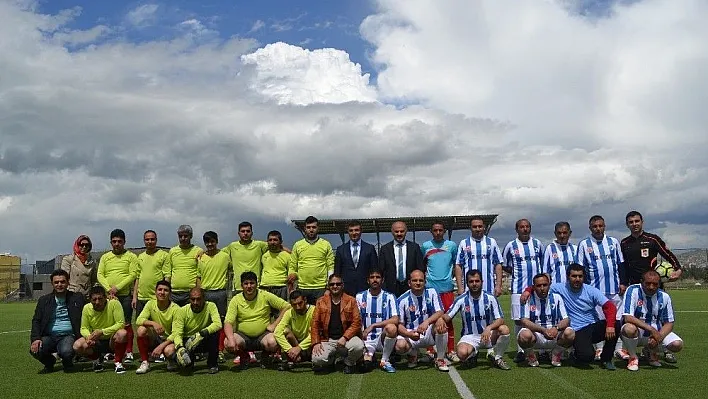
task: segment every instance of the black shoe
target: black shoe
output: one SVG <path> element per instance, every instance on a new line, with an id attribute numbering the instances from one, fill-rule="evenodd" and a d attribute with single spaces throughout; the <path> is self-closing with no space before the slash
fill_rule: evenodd
<path id="1" fill-rule="evenodd" d="M 525 356 L 524 352 L 517 352 L 517 353 L 513 361 L 515 362 L 513 363 L 520 363 L 526 360 L 526 354 Z"/>
<path id="2" fill-rule="evenodd" d="M 395 364 L 401 361 L 401 357 L 399 354 L 394 352 L 394 353 L 391 354 L 390 358 L 390 362 L 391 364 Z"/>
<path id="3" fill-rule="evenodd" d="M 355 366 L 353 366 L 345 365 L 343 371 L 344 374 L 353 374 L 357 371 L 356 370 Z"/>
<path id="4" fill-rule="evenodd" d="M 374 364 L 372 360 L 364 360 L 363 363 L 363 369 L 365 372 L 369 372 L 373 370 L 374 368 Z"/>
<path id="5" fill-rule="evenodd" d="M 551 359 L 550 352 L 546 351 L 539 354 L 538 359 L 541 362 L 546 362 L 550 363 Z"/>
<path id="6" fill-rule="evenodd" d="M 288 371 L 292 369 L 294 365 L 292 362 L 284 361 L 282 361 L 279 365 L 278 367 L 278 371 Z"/>
<path id="7" fill-rule="evenodd" d="M 473 368 L 477 367 L 478 363 L 478 356 L 476 353 L 475 355 L 470 357 L 465 361 L 465 365 L 469 368 Z"/>
<path id="8" fill-rule="evenodd" d="M 104 369 L 103 362 L 98 360 L 97 360 L 93 362 L 93 371 L 96 372 L 100 372 L 104 371 Z"/>
<path id="9" fill-rule="evenodd" d="M 48 374 L 53 372 L 54 370 L 54 366 L 52 365 L 50 366 L 46 365 L 37 373 L 40 374 Z"/>
<path id="10" fill-rule="evenodd" d="M 219 368 L 218 366 L 214 366 L 209 369 L 209 374 L 217 374 L 219 372 Z"/>

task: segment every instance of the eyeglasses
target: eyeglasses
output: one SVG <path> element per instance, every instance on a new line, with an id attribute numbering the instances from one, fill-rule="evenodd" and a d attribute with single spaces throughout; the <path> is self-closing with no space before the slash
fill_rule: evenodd
<path id="1" fill-rule="evenodd" d="M 337 286 L 341 286 L 344 284 L 340 282 L 333 282 L 328 284 L 330 286 L 339 287 Z"/>

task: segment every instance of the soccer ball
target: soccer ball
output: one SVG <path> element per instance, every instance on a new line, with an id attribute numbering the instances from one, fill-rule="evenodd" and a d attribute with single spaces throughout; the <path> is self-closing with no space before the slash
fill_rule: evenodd
<path id="1" fill-rule="evenodd" d="M 670 263 L 666 261 L 662 261 L 659 265 L 655 267 L 655 271 L 659 274 L 662 280 L 668 280 L 671 275 L 674 271 L 674 267 Z"/>

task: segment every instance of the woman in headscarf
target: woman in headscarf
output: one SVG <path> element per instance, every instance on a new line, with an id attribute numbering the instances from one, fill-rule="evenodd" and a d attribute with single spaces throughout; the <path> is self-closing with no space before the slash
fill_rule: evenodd
<path id="1" fill-rule="evenodd" d="M 91 256 L 92 243 L 90 239 L 87 235 L 81 235 L 74 241 L 73 254 L 67 255 L 62 259 L 61 268 L 69 273 L 69 283 L 68 290 L 77 293 L 87 296 L 91 287 L 97 283 L 97 265 L 95 261 Z"/>

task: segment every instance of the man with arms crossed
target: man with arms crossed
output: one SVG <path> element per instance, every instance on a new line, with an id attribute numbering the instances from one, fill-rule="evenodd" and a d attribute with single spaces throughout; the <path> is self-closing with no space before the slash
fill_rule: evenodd
<path id="1" fill-rule="evenodd" d="M 593 215 L 589 221 L 589 228 L 592 234 L 578 244 L 578 263 L 585 267 L 586 282 L 601 291 L 617 308 L 621 308 L 621 299 L 627 286 L 621 282 L 626 281 L 624 262 L 620 244 L 616 238 L 605 236 L 605 222 L 601 215 Z M 615 349 L 615 356 L 624 359 L 628 359 L 628 353 L 622 349 L 622 344 L 619 340 Z M 596 347 L 595 358 L 598 361 L 604 345 L 601 341 Z M 618 313 L 617 320 L 621 317 Z"/>
<path id="2" fill-rule="evenodd" d="M 508 327 L 504 323 L 503 314 L 495 297 L 482 290 L 483 282 L 480 270 L 469 270 L 466 275 L 468 291 L 462 295 L 458 296 L 452 306 L 441 318 L 448 324 L 458 312 L 462 312 L 462 336 L 457 346 L 457 353 L 461 360 L 471 367 L 476 367 L 478 352 L 481 348 L 494 348 L 493 355 L 489 353 L 488 357 L 494 356 L 493 364 L 503 370 L 511 370 L 502 357 L 508 346 L 510 339 Z"/>
<path id="3" fill-rule="evenodd" d="M 177 246 L 171 248 L 166 259 L 165 270 L 165 277 L 172 285 L 171 300 L 181 307 L 183 307 L 190 303 L 190 290 L 197 286 L 198 270 L 198 260 L 204 250 L 192 243 L 193 233 L 192 227 L 188 225 L 180 225 L 177 232 L 179 243 Z"/>
<path id="4" fill-rule="evenodd" d="M 417 364 L 418 349 L 435 345 L 437 358 L 435 364 L 437 369 L 444 372 L 450 371 L 445 358 L 446 343 L 448 339 L 447 325 L 441 317 L 444 313 L 440 299 L 435 289 L 431 288 L 425 288 L 425 276 L 422 271 L 416 270 L 409 275 L 409 283 L 410 289 L 399 298 L 397 303 L 399 315 L 398 335 L 395 347 L 396 353 L 408 355 L 408 367 L 413 369 Z"/>
<path id="5" fill-rule="evenodd" d="M 392 294 L 381 289 L 382 279 L 382 272 L 377 268 L 369 270 L 368 281 L 370 288 L 357 294 L 356 300 L 360 308 L 365 348 L 364 359 L 364 368 L 368 370 L 373 369 L 373 358 L 376 351 L 383 351 L 379 366 L 385 372 L 392 373 L 396 371 L 389 361 L 391 354 L 395 347 L 399 321 L 396 297 Z"/>
<path id="6" fill-rule="evenodd" d="M 503 256 L 505 260 L 506 271 L 511 274 L 512 278 L 511 287 L 511 314 L 514 321 L 515 335 L 518 335 L 521 328 L 520 303 L 519 299 L 521 294 L 525 288 L 533 285 L 533 277 L 542 271 L 542 265 L 544 257 L 543 252 L 543 247 L 540 241 L 531 237 L 531 223 L 526 219 L 521 219 L 516 222 L 515 227 L 518 237 L 507 244 L 503 252 Z M 517 352 L 514 362 L 519 363 L 526 359 L 521 347 L 517 344 Z"/>
<path id="7" fill-rule="evenodd" d="M 180 308 L 174 315 L 172 335 L 175 348 L 175 354 L 178 364 L 189 371 L 193 370 L 195 353 L 208 352 L 207 363 L 211 375 L 219 372 L 218 361 L 218 332 L 223 326 L 215 303 L 205 301 L 204 290 L 196 286 L 189 291 L 189 304 Z"/>
<path id="8" fill-rule="evenodd" d="M 343 282 L 340 276 L 333 274 L 328 277 L 328 288 L 323 297 L 319 298 L 316 304 L 311 326 L 312 356 L 313 370 L 321 370 L 325 367 L 333 364 L 337 355 L 341 354 L 345 356 L 344 362 L 345 366 L 343 372 L 350 375 L 356 371 L 356 363 L 362 356 L 364 349 L 364 344 L 361 338 L 361 317 L 356 299 L 343 291 Z"/>
<path id="9" fill-rule="evenodd" d="M 98 285 L 91 288 L 90 293 L 90 302 L 83 307 L 81 321 L 81 337 L 74 344 L 74 349 L 78 355 L 94 359 L 93 369 L 96 373 L 103 371 L 103 360 L 100 356 L 114 351 L 115 372 L 119 374 L 125 373 L 125 369 L 122 363 L 126 348 L 127 333 L 124 327 L 124 313 L 120 303 L 117 299 L 108 299 L 106 291 L 102 286 Z"/>
<path id="10" fill-rule="evenodd" d="M 313 216 L 308 216 L 305 220 L 305 237 L 295 243 L 292 249 L 290 267 L 290 279 L 293 280 L 297 279 L 298 287 L 303 293 L 307 297 L 308 303 L 313 304 L 324 294 L 326 288 L 328 276 L 334 272 L 334 254 L 330 243 L 326 240 L 318 236 L 318 220 Z"/>
<path id="11" fill-rule="evenodd" d="M 307 303 L 305 298 L 300 290 L 291 291 L 289 300 L 291 309 L 287 310 L 275 330 L 274 335 L 277 342 L 284 353 L 282 361 L 278 370 L 283 371 L 290 370 L 295 364 L 311 358 L 311 326 L 312 318 L 314 314 L 315 306 Z"/>
<path id="12" fill-rule="evenodd" d="M 552 282 L 564 283 L 566 279 L 566 268 L 573 263 L 577 263 L 577 247 L 569 241 L 572 232 L 569 223 L 564 221 L 560 221 L 555 224 L 554 233 L 556 239 L 546 247 L 544 252 L 543 271 L 551 277 Z"/>
<path id="13" fill-rule="evenodd" d="M 575 338 L 573 345 L 577 364 L 588 365 L 594 358 L 593 344 L 604 341 L 606 345 L 601 353 L 601 359 L 605 368 L 609 370 L 617 370 L 612 362 L 613 350 L 617 340 L 616 330 L 619 326 L 616 316 L 617 308 L 611 301 L 607 299 L 601 291 L 594 287 L 585 283 L 585 268 L 578 263 L 570 265 L 567 269 L 567 279 L 565 283 L 552 283 L 550 292 L 561 295 L 570 320 L 570 326 L 575 332 Z M 525 303 L 533 292 L 533 287 L 529 286 L 521 296 L 520 303 Z M 601 307 L 604 320 L 598 315 L 597 307 Z"/>
<path id="14" fill-rule="evenodd" d="M 114 229 L 110 235 L 110 242 L 113 250 L 101 256 L 97 272 L 97 279 L 107 292 L 109 298 L 116 298 L 120 303 L 123 309 L 125 325 L 124 327 L 127 334 L 127 346 L 124 359 L 127 364 L 133 362 L 133 341 L 134 333 L 132 327 L 133 305 L 132 301 L 133 297 L 130 292 L 138 265 L 138 257 L 133 253 L 125 249 L 125 233 L 120 229 Z"/>
<path id="15" fill-rule="evenodd" d="M 157 282 L 155 287 L 156 299 L 152 299 L 143 307 L 143 311 L 139 314 L 136 320 L 138 338 L 137 339 L 141 357 L 141 364 L 135 374 L 144 374 L 148 372 L 149 368 L 149 356 L 155 359 L 163 357 L 168 359 L 167 370 L 172 371 L 176 368 L 172 356 L 175 351 L 173 342 L 174 338 L 171 334 L 173 325 L 174 315 L 179 310 L 179 306 L 170 300 L 171 285 L 167 280 L 162 280 Z"/>
<path id="16" fill-rule="evenodd" d="M 457 244 L 444 238 L 446 230 L 442 221 L 437 221 L 432 224 L 431 228 L 432 240 L 427 241 L 422 244 L 421 248 L 426 266 L 427 273 L 426 280 L 426 287 L 436 291 L 442 304 L 443 309 L 440 309 L 440 314 L 451 306 L 455 298 L 456 285 L 453 279 L 453 272 L 455 268 L 455 261 L 458 253 Z M 453 357 L 455 347 L 454 336 L 454 326 L 451 322 L 447 327 L 448 338 L 446 352 L 449 357 Z M 409 279 L 409 287 L 412 283 Z"/>
<path id="17" fill-rule="evenodd" d="M 273 332 L 287 310 L 290 306 L 287 302 L 267 291 L 262 291 L 257 288 L 257 279 L 254 272 L 245 272 L 240 276 L 242 292 L 234 296 L 229 304 L 225 320 L 224 330 L 226 338 L 225 349 L 237 355 L 242 359 L 246 358 L 246 351 L 255 351 L 262 350 L 262 363 L 265 364 L 268 354 L 265 352 L 275 353 L 278 348 Z M 271 323 L 270 316 L 275 309 L 279 311 L 277 319 Z M 240 366 L 245 369 L 249 364 L 241 361 Z"/>
<path id="18" fill-rule="evenodd" d="M 522 328 L 517 337 L 518 343 L 523 349 L 530 367 L 539 367 L 538 359 L 533 348 L 552 350 L 551 364 L 556 367 L 560 367 L 563 350 L 571 346 L 575 337 L 575 331 L 570 327 L 570 323 L 562 297 L 557 293 L 549 294 L 550 280 L 547 274 L 537 274 L 533 279 L 533 293 L 527 302 L 521 305 L 521 320 Z"/>
<path id="19" fill-rule="evenodd" d="M 42 373 L 48 373 L 53 371 L 56 359 L 52 353 L 56 352 L 61 360 L 65 372 L 73 371 L 74 345 L 75 340 L 80 337 L 81 319 L 81 314 L 84 304 L 83 294 L 68 291 L 69 281 L 69 273 L 62 269 L 56 269 L 50 275 L 53 291 L 39 298 L 32 321 L 30 340 L 31 344 L 30 349 L 31 355 L 41 362 L 44 366 Z"/>
<path id="20" fill-rule="evenodd" d="M 683 347 L 683 340 L 673 332 L 674 318 L 672 303 L 669 295 L 659 288 L 660 276 L 656 271 L 651 270 L 644 273 L 640 284 L 634 284 L 628 287 L 623 302 L 623 319 L 624 323 L 621 330 L 621 338 L 629 354 L 627 369 L 631 371 L 638 371 L 637 346 L 643 346 L 649 350 L 649 364 L 654 367 L 662 366 L 658 359 L 658 352 L 663 348 L 672 353 L 679 352 Z"/>

